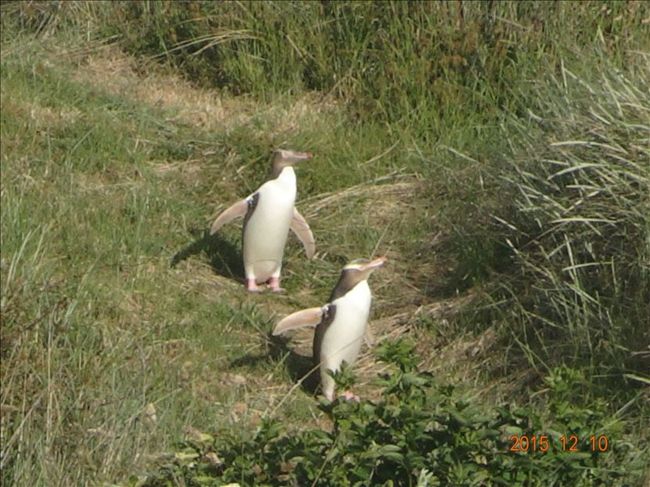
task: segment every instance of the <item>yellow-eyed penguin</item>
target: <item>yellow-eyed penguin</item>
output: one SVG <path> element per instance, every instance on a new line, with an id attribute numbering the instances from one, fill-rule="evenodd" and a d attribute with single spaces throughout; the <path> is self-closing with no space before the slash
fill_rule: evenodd
<path id="1" fill-rule="evenodd" d="M 359 354 L 362 341 L 366 335 L 368 319 L 372 298 L 367 279 L 374 270 L 384 265 L 387 259 L 383 257 L 370 261 L 363 259 L 355 260 L 345 266 L 326 306 L 311 308 L 296 312 L 282 319 L 275 327 L 272 335 L 278 335 L 290 330 L 310 326 L 316 327 L 313 345 L 313 354 L 315 365 L 319 367 L 323 393 L 331 402 L 334 398 L 335 382 L 327 370 L 338 371 L 343 361 L 351 365 L 355 362 Z M 355 396 L 346 391 L 345 395 L 348 399 Z"/>
<path id="2" fill-rule="evenodd" d="M 272 177 L 254 193 L 233 205 L 219 215 L 212 225 L 210 234 L 214 234 L 225 224 L 239 217 L 244 217 L 243 238 L 243 256 L 247 290 L 254 292 L 259 290 L 257 284 L 268 282 L 274 292 L 283 291 L 280 287 L 280 277 L 284 248 L 290 228 L 296 234 L 303 244 L 308 258 L 314 257 L 315 243 L 313 235 L 305 219 L 295 208 L 296 190 L 296 177 L 292 165 L 312 158 L 312 153 L 278 149 L 274 153 L 272 164 Z"/>

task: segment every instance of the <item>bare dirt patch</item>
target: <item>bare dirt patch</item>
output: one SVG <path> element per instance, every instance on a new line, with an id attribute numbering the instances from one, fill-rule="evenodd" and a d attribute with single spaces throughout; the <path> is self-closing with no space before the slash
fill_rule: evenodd
<path id="1" fill-rule="evenodd" d="M 131 98 L 142 103 L 174 112 L 173 120 L 208 130 L 222 130 L 250 124 L 254 119 L 264 119 L 263 130 L 271 129 L 278 134 L 292 131 L 302 124 L 313 123 L 324 113 L 333 110 L 336 106 L 331 99 L 326 100 L 320 95 L 307 93 L 294 99 L 288 106 L 269 105 L 260 107 L 260 102 L 246 96 L 224 96 L 217 90 L 199 88 L 178 75 L 167 72 L 152 62 L 135 58 L 124 53 L 115 45 L 110 45 L 87 55 L 82 59 L 74 76 L 77 81 L 91 84 L 110 93 Z"/>

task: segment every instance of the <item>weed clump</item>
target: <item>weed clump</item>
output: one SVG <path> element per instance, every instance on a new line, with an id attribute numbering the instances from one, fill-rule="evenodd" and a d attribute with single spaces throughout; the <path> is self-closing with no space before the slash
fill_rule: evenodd
<path id="1" fill-rule="evenodd" d="M 511 404 L 490 408 L 470 400 L 455 386 L 437 383 L 430 374 L 419 372 L 414 366 L 412 345 L 404 340 L 380 346 L 379 357 L 392 362 L 393 372 L 380 378 L 385 393 L 381 401 L 360 403 L 337 400 L 331 404 L 321 404 L 321 410 L 333 420 L 333 430 L 308 429 L 289 435 L 284 425 L 271 419 L 265 420 L 253 435 L 197 435 L 181 444 L 179 450 L 155 472 L 143 478 L 134 478 L 123 485 L 158 486 L 174 479 L 190 485 L 211 485 L 226 482 L 237 482 L 241 485 L 542 485 L 626 485 L 639 480 L 643 472 L 643 451 L 625 442 L 619 423 L 610 418 L 603 403 L 577 404 L 571 392 L 581 380 L 580 372 L 570 369 L 557 369 L 547 381 L 548 397 L 556 406 L 550 411 L 534 406 L 521 407 Z"/>

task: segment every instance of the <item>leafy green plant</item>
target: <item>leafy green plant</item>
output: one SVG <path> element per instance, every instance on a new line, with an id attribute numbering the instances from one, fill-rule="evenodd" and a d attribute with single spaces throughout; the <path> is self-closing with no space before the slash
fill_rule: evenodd
<path id="1" fill-rule="evenodd" d="M 642 456 L 646 451 L 625 441 L 624 432 L 608 413 L 604 403 L 580 404 L 572 392 L 583 379 L 579 372 L 566 368 L 558 370 L 548 378 L 545 405 L 520 407 L 513 404 L 504 404 L 494 408 L 467 399 L 457 387 L 437 383 L 430 374 L 417 371 L 413 364 L 414 348 L 405 340 L 382 345 L 379 356 L 392 362 L 395 370 L 381 378 L 384 394 L 382 400 L 357 402 L 338 399 L 330 404 L 322 403 L 321 410 L 333 420 L 332 432 L 313 428 L 288 435 L 285 426 L 271 419 L 265 420 L 253 435 L 245 438 L 219 435 L 206 436 L 204 442 L 186 441 L 174 458 L 155 473 L 126 485 L 155 486 L 179 478 L 188 485 L 216 485 L 220 482 L 237 482 L 243 485 L 461 485 L 465 486 L 480 485 L 629 485 L 640 481 L 644 466 Z M 512 437 L 546 437 L 542 443 L 526 447 L 525 451 L 510 451 L 514 444 Z M 606 451 L 593 451 L 588 440 L 591 435 L 606 436 L 609 442 Z M 566 439 L 573 436 L 581 440 L 575 452 L 567 451 Z M 546 445 L 547 451 L 540 451 L 539 445 Z"/>

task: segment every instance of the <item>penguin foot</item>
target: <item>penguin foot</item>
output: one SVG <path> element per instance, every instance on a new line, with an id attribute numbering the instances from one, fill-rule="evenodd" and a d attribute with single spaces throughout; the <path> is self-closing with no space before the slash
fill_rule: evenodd
<path id="1" fill-rule="evenodd" d="M 360 401 L 360 397 L 356 395 L 350 391 L 346 390 L 341 397 L 347 401 L 361 402 Z"/>
<path id="2" fill-rule="evenodd" d="M 280 279 L 278 278 L 272 278 L 274 277 L 270 278 L 268 282 L 272 292 L 279 293 L 285 292 L 285 289 L 280 287 Z"/>
<path id="3" fill-rule="evenodd" d="M 255 279 L 246 279 L 246 287 L 247 291 L 252 292 L 260 292 L 260 288 L 257 285 Z"/>

